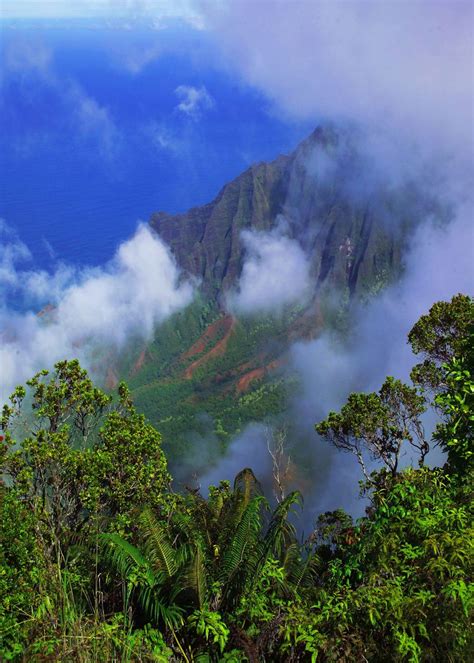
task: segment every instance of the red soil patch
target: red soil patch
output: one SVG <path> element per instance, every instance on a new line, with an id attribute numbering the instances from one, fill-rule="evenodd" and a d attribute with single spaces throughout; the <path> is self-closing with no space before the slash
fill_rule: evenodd
<path id="1" fill-rule="evenodd" d="M 229 339 L 235 326 L 235 320 L 230 316 L 225 316 L 209 326 L 200 338 L 181 358 L 188 358 L 198 353 L 196 348 L 201 352 L 203 352 L 208 343 L 214 339 L 221 329 L 225 332 L 222 339 L 217 342 L 208 352 L 190 364 L 183 374 L 186 379 L 191 379 L 196 369 L 214 357 L 220 356 L 225 353 Z"/>
<path id="2" fill-rule="evenodd" d="M 255 367 L 255 364 L 259 364 L 263 365 L 265 364 L 266 356 L 264 352 L 261 352 L 251 360 L 237 366 L 234 370 L 233 375 L 240 375 L 251 370 Z"/>
<path id="3" fill-rule="evenodd" d="M 286 357 L 282 357 L 274 360 L 267 365 L 267 371 L 272 371 L 280 367 L 286 363 L 287 363 L 287 359 Z"/>
<path id="4" fill-rule="evenodd" d="M 117 376 L 113 368 L 109 366 L 107 373 L 105 383 L 107 389 L 110 390 L 114 390 L 117 386 L 119 381 Z"/>
<path id="5" fill-rule="evenodd" d="M 262 378 L 270 372 L 276 369 L 281 366 L 285 362 L 281 359 L 276 359 L 266 365 L 266 366 L 254 369 L 246 373 L 237 381 L 236 385 L 236 389 L 237 393 L 242 393 L 248 390 L 250 383 L 254 380 Z"/>
<path id="6" fill-rule="evenodd" d="M 261 368 L 254 369 L 243 375 L 238 381 L 236 385 L 236 389 L 237 393 L 242 393 L 247 390 L 250 384 L 254 380 L 259 379 L 264 376 L 266 372 L 265 367 Z"/>
<path id="7" fill-rule="evenodd" d="M 232 319 L 229 315 L 224 317 L 220 318 L 208 326 L 199 339 L 182 355 L 181 359 L 185 360 L 191 357 L 204 352 L 209 342 L 213 341 L 221 330 L 227 332 L 232 323 Z"/>
<path id="8" fill-rule="evenodd" d="M 146 357 L 146 348 L 144 348 L 141 352 L 133 367 L 131 371 L 132 376 L 138 373 L 141 368 L 143 367 Z"/>

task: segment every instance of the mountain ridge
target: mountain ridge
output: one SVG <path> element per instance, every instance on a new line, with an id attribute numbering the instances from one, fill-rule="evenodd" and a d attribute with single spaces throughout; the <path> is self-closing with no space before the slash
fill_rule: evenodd
<path id="1" fill-rule="evenodd" d="M 351 192 L 345 188 L 345 177 L 355 177 L 349 170 L 360 166 L 357 155 L 347 136 L 319 127 L 288 155 L 280 155 L 270 162 L 263 161 L 251 166 L 233 180 L 223 186 L 211 202 L 176 215 L 160 212 L 154 213 L 150 220 L 151 226 L 171 248 L 181 268 L 201 280 L 204 292 L 210 297 L 219 299 L 237 284 L 245 259 L 241 236 L 243 230 L 266 232 L 274 229 L 279 219 L 284 217 L 289 237 L 298 240 L 308 255 L 315 292 L 326 284 L 330 287 L 347 287 L 351 296 L 357 295 L 376 280 L 386 280 L 391 272 L 399 272 L 405 232 L 394 233 L 387 220 L 400 192 L 379 192 L 377 200 L 351 198 Z M 404 219 L 401 223 L 410 226 L 410 219 Z"/>
<path id="2" fill-rule="evenodd" d="M 156 213 L 149 219 L 152 227 L 168 245 L 183 273 L 201 281 L 193 304 L 161 325 L 150 343 L 135 346 L 119 363 L 116 373 L 130 382 L 137 406 L 161 431 L 175 469 L 188 458 L 198 439 L 216 439 L 215 455 L 220 455 L 235 434 L 251 422 L 278 418 L 295 394 L 295 383 L 288 364 L 288 350 L 293 342 L 316 337 L 326 329 L 347 333 L 352 303 L 369 299 L 401 275 L 403 253 L 428 203 L 421 192 L 406 186 L 395 189 L 387 184 L 359 187 L 359 178 L 366 183 L 370 167 L 350 133 L 319 127 L 288 155 L 280 155 L 272 161 L 255 163 L 221 189 L 211 202 L 180 214 Z M 282 226 L 284 235 L 300 244 L 309 263 L 312 291 L 307 304 L 288 306 L 275 315 L 229 316 L 226 297 L 237 289 L 247 253 L 240 237 L 244 230 L 259 233 L 275 232 Z"/>

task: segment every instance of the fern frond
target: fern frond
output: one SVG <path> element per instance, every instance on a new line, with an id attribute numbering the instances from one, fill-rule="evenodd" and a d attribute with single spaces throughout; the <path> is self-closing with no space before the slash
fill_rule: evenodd
<path id="1" fill-rule="evenodd" d="M 281 559 L 281 563 L 286 575 L 290 575 L 295 564 L 301 561 L 301 551 L 300 546 L 296 541 L 287 546 Z"/>
<path id="2" fill-rule="evenodd" d="M 292 543 L 296 541 L 296 531 L 294 525 L 287 521 L 290 513 L 295 505 L 301 506 L 302 502 L 302 497 L 300 491 L 294 491 L 287 496 L 277 507 L 273 513 L 265 538 L 265 547 L 268 554 L 273 553 L 279 559 L 287 547 Z"/>
<path id="3" fill-rule="evenodd" d="M 287 565 L 289 579 L 294 586 L 295 590 L 297 590 L 301 587 L 313 587 L 319 574 L 321 567 L 321 563 L 319 557 L 313 553 L 309 553 L 305 560 L 299 557 Z"/>
<path id="4" fill-rule="evenodd" d="M 145 540 L 144 551 L 149 562 L 155 572 L 160 572 L 169 578 L 175 575 L 178 569 L 178 564 L 176 551 L 168 539 L 167 535 L 164 528 L 150 509 L 145 509 L 140 516 L 140 523 L 142 532 Z"/>
<path id="5" fill-rule="evenodd" d="M 138 568 L 143 572 L 148 583 L 151 586 L 155 584 L 156 578 L 152 568 L 149 562 L 137 547 L 133 545 L 116 533 L 105 533 L 100 535 L 100 539 L 104 545 L 103 547 L 105 555 L 115 569 L 123 578 L 127 579 L 132 571 Z"/>
<path id="6" fill-rule="evenodd" d="M 167 627 L 171 627 L 176 628 L 183 623 L 183 616 L 184 610 L 171 599 L 165 600 L 157 587 L 152 587 L 147 586 L 139 588 L 138 600 L 142 608 L 152 623 L 156 625 L 162 623 Z"/>
<path id="7" fill-rule="evenodd" d="M 249 503 L 254 497 L 262 495 L 262 489 L 260 484 L 256 478 L 253 472 L 250 468 L 246 468 L 237 474 L 234 480 L 234 494 L 238 494 L 241 496 L 243 509 L 245 509 Z"/>
<path id="8" fill-rule="evenodd" d="M 219 524 L 217 535 L 219 548 L 225 548 L 227 543 L 233 536 L 242 518 L 245 511 L 252 499 L 262 496 L 262 492 L 261 487 L 251 469 L 246 468 L 236 475 L 234 482 L 234 490 L 230 498 L 226 500 L 220 513 Z"/>
<path id="9" fill-rule="evenodd" d="M 226 582 L 233 575 L 240 565 L 251 562 L 256 553 L 257 544 L 261 530 L 261 510 L 263 505 L 266 505 L 266 501 L 262 496 L 258 496 L 251 499 L 243 513 L 239 523 L 234 533 L 226 547 L 223 555 L 220 575 L 223 582 Z"/>
<path id="10" fill-rule="evenodd" d="M 151 621 L 156 625 L 162 623 L 166 626 L 175 628 L 181 625 L 183 621 L 183 609 L 174 602 L 180 587 L 173 588 L 164 598 L 160 586 L 168 575 L 160 569 L 156 574 L 153 570 L 152 564 L 147 557 L 136 547 L 115 533 L 101 535 L 101 539 L 104 545 L 106 556 L 116 570 L 124 579 L 128 579 L 132 572 L 141 571 L 136 588 L 138 603 Z"/>
<path id="11" fill-rule="evenodd" d="M 207 572 L 205 563 L 206 559 L 200 544 L 194 546 L 193 555 L 187 568 L 183 578 L 183 582 L 187 588 L 191 589 L 196 595 L 198 606 L 201 610 L 205 603 L 207 595 Z"/>
<path id="12" fill-rule="evenodd" d="M 304 587 L 310 588 L 314 586 L 321 572 L 322 566 L 321 560 L 317 554 L 313 553 L 308 556 L 305 564 L 302 576 L 300 581 L 299 586 Z"/>

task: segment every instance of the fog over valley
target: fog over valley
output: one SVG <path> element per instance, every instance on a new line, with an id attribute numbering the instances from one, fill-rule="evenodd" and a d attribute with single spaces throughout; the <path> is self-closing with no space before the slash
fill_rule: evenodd
<path id="1" fill-rule="evenodd" d="M 227 663 L 467 663 L 472 661 L 474 416 L 474 5 L 467 0 L 2 0 L 0 27 L 0 661 Z"/>
<path id="2" fill-rule="evenodd" d="M 177 384 L 178 392 L 195 404 L 186 422 L 163 432 L 177 476 L 206 486 L 208 473 L 229 478 L 247 464 L 265 479 L 271 466 L 266 439 L 269 430 L 284 424 L 293 438 L 289 455 L 318 478 L 310 492 L 329 509 L 345 481 L 342 458 L 313 432 L 314 423 L 343 402 L 351 390 L 376 390 L 387 373 L 406 380 L 414 360 L 405 338 L 415 321 L 434 301 L 472 290 L 473 280 L 471 31 L 472 7 L 467 3 L 275 3 L 268 23 L 267 3 L 198 3 L 160 14 L 144 2 L 117 12 L 108 27 L 99 4 L 88 34 L 86 23 L 75 23 L 65 6 L 57 19 L 74 38 L 69 46 L 41 13 L 25 24 L 9 5 L 3 48 L 2 110 L 13 131 L 4 136 L 4 182 L 8 204 L 2 213 L 0 257 L 1 395 L 4 402 L 14 386 L 61 358 L 77 356 L 101 383 L 113 387 L 120 378 L 131 379 L 138 405 L 158 425 L 166 419 L 167 393 L 153 390 L 162 378 Z M 93 209 L 73 210 L 68 232 L 69 203 L 61 209 L 32 207 L 34 253 L 29 247 L 29 226 L 13 213 L 13 173 L 40 158 L 70 160 L 72 154 L 61 149 L 60 133 L 75 151 L 76 179 L 85 166 L 92 175 L 79 185 Z M 167 206 L 179 216 L 151 216 L 151 225 L 130 216 L 121 239 L 106 229 L 127 214 L 112 201 L 127 184 L 128 165 L 144 154 L 142 183 L 157 168 L 156 184 L 146 183 L 149 207 L 134 205 L 143 216 Z M 93 73 L 80 70 L 81 44 L 88 41 L 119 92 L 98 88 Z M 262 399 L 262 408 L 243 406 L 235 422 L 220 413 L 214 397 L 233 392 L 241 399 Z M 187 337 L 171 340 L 161 324 L 190 309 Z M 162 88 L 156 109 L 139 110 L 153 76 Z M 244 171 L 243 152 L 249 169 L 228 185 L 212 164 L 234 159 L 229 173 Z M 226 156 L 217 130 L 229 131 L 235 118 L 240 135 L 238 148 L 226 138 L 231 154 Z M 194 191 L 189 203 L 203 203 L 223 185 L 211 207 L 196 207 L 186 215 L 180 192 Z M 243 126 L 229 107 L 230 84 L 247 116 Z M 126 115 L 118 104 L 133 82 L 142 81 Z M 136 40 L 118 38 L 128 20 L 137 22 Z M 165 72 L 175 57 L 182 83 L 176 85 Z M 274 136 L 274 146 L 265 149 L 254 134 L 260 131 Z M 54 229 L 59 220 L 64 251 L 57 253 Z M 222 316 L 236 318 L 230 327 L 215 321 Z M 105 251 L 91 247 L 109 247 L 108 260 L 96 264 Z M 55 127 L 48 122 L 47 104 L 57 118 Z M 259 335 L 259 319 L 273 330 Z M 357 503 L 356 487 L 344 506 Z M 181 439 L 173 457 L 171 436 Z M 69 250 L 80 240 L 80 253 Z M 294 152 L 298 136 L 305 139 Z"/>

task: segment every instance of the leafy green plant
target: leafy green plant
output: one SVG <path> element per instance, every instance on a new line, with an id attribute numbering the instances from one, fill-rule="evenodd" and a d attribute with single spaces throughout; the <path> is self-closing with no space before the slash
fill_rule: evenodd
<path id="1" fill-rule="evenodd" d="M 207 610 L 196 610 L 188 618 L 188 622 L 198 635 L 203 637 L 207 643 L 211 642 L 212 644 L 216 645 L 222 654 L 228 641 L 230 631 L 223 622 L 219 613 Z"/>
<path id="2" fill-rule="evenodd" d="M 123 383 L 113 399 L 96 388 L 76 361 L 59 363 L 54 373 L 41 372 L 29 382 L 29 390 L 19 386 L 3 410 L 0 494 L 0 648 L 2 660 L 105 662 L 163 661 L 253 663 L 385 661 L 396 663 L 469 663 L 474 649 L 471 627 L 474 603 L 474 573 L 472 476 L 474 384 L 469 321 L 470 301 L 460 296 L 433 308 L 416 332 L 416 344 L 430 365 L 436 409 L 442 418 L 434 436 L 448 456 L 445 467 L 399 468 L 398 458 L 403 442 L 418 450 L 422 462 L 428 444 L 419 423 L 429 391 L 425 382 L 423 393 L 390 377 L 376 394 L 352 394 L 340 413 L 333 413 L 317 428 L 343 450 L 370 452 L 383 466 L 371 473 L 365 486 L 368 504 L 365 516 L 355 521 L 342 510 L 321 514 L 312 533 L 303 542 L 297 535 L 293 513 L 302 506 L 300 493 L 289 493 L 272 510 L 254 473 L 248 467 L 236 475 L 233 485 L 226 481 L 210 488 L 207 498 L 192 489 L 180 495 L 172 493 L 159 433 L 136 410 Z M 264 386 L 241 398 L 251 404 L 259 403 Z"/>

